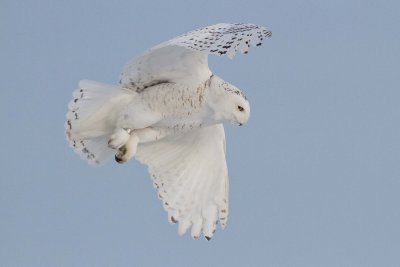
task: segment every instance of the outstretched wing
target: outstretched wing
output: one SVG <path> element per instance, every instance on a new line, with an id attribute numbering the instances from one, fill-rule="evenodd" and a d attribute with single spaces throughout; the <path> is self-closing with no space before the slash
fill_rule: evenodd
<path id="1" fill-rule="evenodd" d="M 264 39 L 271 36 L 271 32 L 264 27 L 252 24 L 234 23 L 221 23 L 192 31 L 165 42 L 152 48 L 127 64 L 122 72 L 120 81 L 122 86 L 128 88 L 139 91 L 158 83 L 167 82 L 173 82 L 194 85 L 200 84 L 210 78 L 211 72 L 208 67 L 208 54 L 219 55 L 226 55 L 232 59 L 237 52 L 247 53 L 251 45 L 256 46 L 261 45 Z"/>
<path id="2" fill-rule="evenodd" d="M 228 175 L 225 157 L 225 137 L 223 125 L 219 124 L 193 130 L 184 134 L 171 136 L 156 142 L 141 144 L 138 148 L 136 158 L 141 162 L 148 165 L 153 184 L 158 189 L 158 196 L 162 200 L 170 222 L 175 223 L 179 222 L 178 234 L 183 235 L 191 226 L 191 236 L 196 239 L 203 233 L 208 240 L 212 237 L 218 221 L 223 229 L 226 225 L 228 213 Z"/>

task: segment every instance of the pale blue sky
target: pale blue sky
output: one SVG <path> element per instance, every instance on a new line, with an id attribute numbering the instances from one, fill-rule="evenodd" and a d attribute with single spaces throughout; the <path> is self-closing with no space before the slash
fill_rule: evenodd
<path id="1" fill-rule="evenodd" d="M 396 1 L 149 1 L 3 1 L 0 5 L 1 136 L 0 221 L 0 266 L 325 266 L 400 266 L 400 2 Z M 227 147 L 230 176 L 230 222 L 225 232 L 219 229 L 211 243 L 204 240 L 192 241 L 189 235 L 178 237 L 176 225 L 170 225 L 149 179 L 145 166 L 132 162 L 122 166 L 112 162 L 99 168 L 90 167 L 69 148 L 64 138 L 64 118 L 72 92 L 80 79 L 91 79 L 114 84 L 124 64 L 145 49 L 187 31 L 218 22 L 251 22 L 269 27 L 274 34 L 263 46 L 233 60 L 212 57 L 210 64 L 215 73 L 241 88 L 247 94 L 252 106 L 252 117 L 245 127 L 227 126 Z"/>

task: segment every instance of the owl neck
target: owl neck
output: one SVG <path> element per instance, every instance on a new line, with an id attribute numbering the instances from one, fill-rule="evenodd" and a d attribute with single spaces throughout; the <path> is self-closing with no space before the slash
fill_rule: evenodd
<path id="1" fill-rule="evenodd" d="M 231 85 L 216 75 L 212 75 L 208 81 L 207 79 L 206 86 L 206 99 L 205 116 L 210 123 L 220 123 L 228 121 L 230 118 L 225 117 L 224 111 L 226 103 L 229 97 L 225 88 Z"/>
<path id="2" fill-rule="evenodd" d="M 221 98 L 226 94 L 224 86 L 228 85 L 228 83 L 219 77 L 215 75 L 211 75 L 211 77 L 207 80 L 206 84 L 208 88 L 207 92 L 208 92 L 210 100 L 210 105 L 214 105 L 218 104 L 220 98 Z"/>

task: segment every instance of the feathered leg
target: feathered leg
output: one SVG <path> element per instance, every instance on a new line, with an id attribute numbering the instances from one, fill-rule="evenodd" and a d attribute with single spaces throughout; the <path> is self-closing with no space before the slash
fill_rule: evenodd
<path id="1" fill-rule="evenodd" d="M 137 149 L 137 146 L 139 142 L 139 139 L 135 132 L 131 132 L 129 136 L 128 140 L 125 144 L 118 148 L 117 152 L 115 156 L 115 160 L 119 163 L 124 163 L 133 158 L 136 153 Z"/>
<path id="2" fill-rule="evenodd" d="M 115 156 L 115 160 L 119 163 L 124 163 L 131 159 L 135 156 L 137 149 L 138 143 L 144 143 L 151 142 L 159 140 L 163 138 L 167 135 L 168 131 L 164 129 L 154 128 L 149 127 L 147 128 L 134 130 L 121 128 L 116 130 L 110 138 L 108 143 L 110 148 L 118 150 Z"/>

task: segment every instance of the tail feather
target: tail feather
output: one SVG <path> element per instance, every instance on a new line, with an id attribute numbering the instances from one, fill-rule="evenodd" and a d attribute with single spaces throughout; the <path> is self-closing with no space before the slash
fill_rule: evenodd
<path id="1" fill-rule="evenodd" d="M 66 121 L 65 125 L 67 140 L 72 148 L 84 159 L 93 164 L 100 164 L 114 156 L 115 151 L 108 147 L 108 140 L 115 127 L 115 123 L 122 108 L 132 100 L 136 93 L 132 91 L 115 86 L 87 80 L 84 80 L 79 83 L 79 88 L 72 93 L 73 98 L 68 105 L 68 111 L 66 115 Z"/>
<path id="2" fill-rule="evenodd" d="M 74 150 L 83 160 L 87 160 L 89 164 L 97 165 L 103 163 L 111 158 L 115 155 L 115 151 L 107 146 L 108 137 L 99 137 L 97 138 L 93 138 L 85 140 L 74 139 L 72 138 L 67 138 L 70 145 Z"/>

